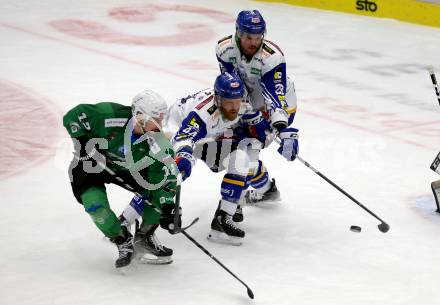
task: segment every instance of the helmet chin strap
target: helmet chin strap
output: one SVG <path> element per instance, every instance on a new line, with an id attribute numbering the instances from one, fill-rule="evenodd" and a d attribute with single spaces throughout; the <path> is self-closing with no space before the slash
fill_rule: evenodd
<path id="1" fill-rule="evenodd" d="M 140 125 L 140 126 L 142 133 L 143 134 L 147 133 L 146 132 L 144 128 L 145 126 L 145 124 L 144 124 Z"/>
<path id="2" fill-rule="evenodd" d="M 138 114 L 135 118 L 135 122 L 136 124 L 140 129 L 142 134 L 146 134 L 145 125 L 148 120 L 144 120 L 146 119 L 144 117 L 141 119 L 138 118 Z M 141 115 L 143 116 L 145 115 Z"/>
<path id="3" fill-rule="evenodd" d="M 162 129 L 162 128 L 157 121 L 153 118 L 150 120 L 152 120 L 154 124 L 157 128 L 158 131 L 161 131 Z"/>
<path id="4" fill-rule="evenodd" d="M 152 131 L 156 131 L 154 130 L 145 130 L 145 127 L 147 123 L 151 121 L 157 127 L 157 131 L 161 131 L 162 129 L 162 128 L 159 124 L 154 118 L 151 117 L 147 119 L 143 119 L 143 123 L 141 124 L 137 119 L 136 121 L 139 125 L 141 129 L 143 135 L 144 134 L 145 134 Z"/>

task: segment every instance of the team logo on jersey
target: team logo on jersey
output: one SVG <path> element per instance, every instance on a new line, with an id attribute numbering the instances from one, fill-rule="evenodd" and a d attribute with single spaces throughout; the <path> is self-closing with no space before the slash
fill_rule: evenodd
<path id="1" fill-rule="evenodd" d="M 193 117 L 189 120 L 188 125 L 193 127 L 197 129 L 201 128 L 200 127 L 199 123 L 198 123 L 196 118 L 194 117 Z"/>
<path id="2" fill-rule="evenodd" d="M 120 154 L 125 156 L 125 155 L 128 150 L 127 146 L 123 145 L 119 147 L 118 150 L 118 151 Z"/>
<path id="3" fill-rule="evenodd" d="M 252 67 L 250 73 L 256 75 L 261 75 L 261 71 L 262 73 L 261 69 L 258 69 L 254 67 Z"/>
<path id="4" fill-rule="evenodd" d="M 282 72 L 278 71 L 277 70 L 274 74 L 274 80 L 281 80 L 282 78 Z"/>
<path id="5" fill-rule="evenodd" d="M 229 57 L 229 62 L 233 63 L 231 64 L 236 64 L 237 60 L 236 61 L 236 57 Z"/>

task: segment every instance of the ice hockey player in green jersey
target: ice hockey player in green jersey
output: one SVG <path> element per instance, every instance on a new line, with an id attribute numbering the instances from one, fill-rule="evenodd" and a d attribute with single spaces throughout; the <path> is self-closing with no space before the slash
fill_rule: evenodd
<path id="1" fill-rule="evenodd" d="M 131 107 L 115 103 L 105 102 L 94 104 L 81 104 L 68 111 L 63 118 L 63 123 L 74 142 L 74 158 L 69 168 L 69 176 L 74 196 L 82 205 L 100 231 L 116 245 L 120 254 L 115 263 L 116 269 L 129 265 L 135 254 L 133 237 L 123 218 L 118 218 L 109 206 L 105 184 L 111 183 L 130 188 L 142 196 L 145 206 L 142 216 L 142 223 L 135 233 L 139 233 L 141 246 L 151 246 L 146 250 L 154 248 L 161 249 L 161 256 L 169 257 L 167 262 L 171 262 L 172 250 L 161 245 L 153 233 L 159 225 L 172 233 L 174 221 L 174 198 L 176 187 L 176 176 L 178 172 L 174 160 L 174 152 L 168 140 L 161 131 L 162 120 L 168 106 L 161 96 L 149 89 L 134 96 Z"/>

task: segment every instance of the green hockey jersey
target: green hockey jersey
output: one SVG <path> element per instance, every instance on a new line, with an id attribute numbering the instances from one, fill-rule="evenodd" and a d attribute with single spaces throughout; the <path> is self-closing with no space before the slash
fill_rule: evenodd
<path id="1" fill-rule="evenodd" d="M 160 195 L 164 185 L 172 189 L 176 187 L 176 178 L 178 171 L 174 159 L 175 154 L 169 141 L 162 132 L 148 132 L 141 136 L 134 135 L 132 131 L 133 121 L 131 107 L 111 102 L 104 102 L 96 104 L 80 104 L 66 113 L 63 118 L 63 124 L 72 138 L 81 139 L 81 143 L 87 142 L 86 149 L 88 153 L 95 147 L 106 156 L 106 166 L 118 176 L 125 176 L 129 173 L 143 189 L 142 194 L 162 204 L 174 200 L 168 196 L 164 197 Z"/>

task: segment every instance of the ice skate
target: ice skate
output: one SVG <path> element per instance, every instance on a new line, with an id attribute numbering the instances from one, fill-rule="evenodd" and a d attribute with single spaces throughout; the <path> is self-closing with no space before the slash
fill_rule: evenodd
<path id="1" fill-rule="evenodd" d="M 154 232 L 157 229 L 158 225 L 153 225 L 146 230 L 142 230 L 138 229 L 135 234 L 134 244 L 136 251 L 140 256 L 138 261 L 142 263 L 153 264 L 168 264 L 172 263 L 173 250 L 162 245 Z"/>
<path id="2" fill-rule="evenodd" d="M 280 193 L 277 188 L 275 183 L 275 179 L 272 179 L 270 188 L 265 193 L 261 194 L 255 190 L 247 190 L 245 196 L 245 200 L 246 204 L 252 205 L 262 203 L 266 203 L 275 202 L 280 200 Z"/>
<path id="3" fill-rule="evenodd" d="M 239 204 L 237 207 L 237 209 L 232 218 L 233 221 L 236 222 L 242 222 L 244 219 L 243 210 L 242 212 L 242 208 Z"/>
<path id="4" fill-rule="evenodd" d="M 229 244 L 238 246 L 242 244 L 242 241 L 245 235 L 244 231 L 237 227 L 233 220 L 231 215 L 227 214 L 225 211 L 218 209 L 215 214 L 211 224 L 211 230 L 208 236 L 208 240 L 215 242 Z"/>
<path id="5" fill-rule="evenodd" d="M 119 235 L 115 237 L 110 238 L 111 241 L 116 244 L 117 248 L 118 248 L 119 256 L 117 260 L 115 262 L 115 267 L 118 268 L 127 267 L 131 262 L 135 254 L 133 244 L 133 238 L 131 234 L 125 229 L 123 227 L 123 235 Z"/>

